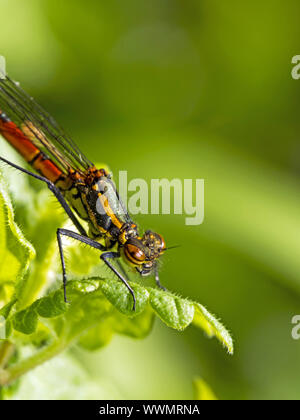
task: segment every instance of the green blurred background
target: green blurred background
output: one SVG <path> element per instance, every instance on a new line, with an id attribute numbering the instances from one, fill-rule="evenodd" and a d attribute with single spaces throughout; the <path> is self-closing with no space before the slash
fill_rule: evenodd
<path id="1" fill-rule="evenodd" d="M 192 380 L 197 376 L 203 377 L 220 399 L 261 398 L 283 399 L 300 397 L 300 343 L 291 338 L 292 316 L 299 313 L 300 275 L 300 153 L 299 132 L 300 82 L 291 78 L 292 56 L 300 53 L 299 0 L 236 1 L 200 0 L 113 0 L 109 2 L 96 0 L 0 0 L 1 19 L 0 36 L 0 53 L 7 58 L 7 69 L 71 134 L 87 155 L 95 161 L 106 162 L 117 176 L 118 170 L 128 170 L 128 178 L 205 178 L 205 220 L 202 226 L 185 226 L 184 216 L 137 216 L 137 220 L 143 228 L 151 228 L 163 234 L 169 244 L 182 244 L 165 256 L 160 279 L 170 289 L 199 301 L 221 317 L 232 333 L 235 341 L 235 355 L 229 356 L 215 339 L 209 340 L 192 326 L 183 333 L 171 331 L 157 320 L 152 334 L 142 342 L 118 336 L 101 352 L 89 353 L 73 348 L 70 355 L 85 373 L 78 382 L 86 381 L 103 387 L 104 393 L 99 396 L 94 389 L 84 397 L 177 399 L 193 397 Z M 60 382 L 60 374 L 69 363 L 63 356 L 50 362 L 52 371 Z M 36 387 L 27 386 L 27 397 L 37 397 Z M 34 373 L 51 379 L 40 367 Z M 48 397 L 62 398 L 47 389 Z"/>

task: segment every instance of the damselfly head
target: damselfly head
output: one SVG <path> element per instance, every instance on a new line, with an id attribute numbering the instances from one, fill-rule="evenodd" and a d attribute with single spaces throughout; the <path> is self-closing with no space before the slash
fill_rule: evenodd
<path id="1" fill-rule="evenodd" d="M 166 248 L 166 244 L 164 239 L 160 234 L 147 230 L 144 234 L 141 240 L 143 244 L 147 249 L 150 254 L 150 259 L 155 259 L 159 257 L 165 250 Z"/>
<path id="2" fill-rule="evenodd" d="M 144 233 L 143 237 L 138 237 L 130 238 L 124 245 L 124 255 L 129 263 L 134 266 L 140 274 L 144 276 L 148 275 L 152 273 L 156 265 L 156 261 L 162 254 L 166 248 L 165 242 L 162 236 L 149 230 Z"/>

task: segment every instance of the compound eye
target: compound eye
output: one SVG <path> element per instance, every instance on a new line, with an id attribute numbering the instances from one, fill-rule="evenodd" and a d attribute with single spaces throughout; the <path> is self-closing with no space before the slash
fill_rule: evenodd
<path id="1" fill-rule="evenodd" d="M 145 254 L 142 249 L 135 245 L 128 243 L 130 244 L 125 244 L 124 249 L 125 254 L 128 260 L 133 263 L 136 264 L 141 264 L 145 261 L 146 257 Z"/>
<path id="2" fill-rule="evenodd" d="M 161 241 L 160 252 L 164 252 L 166 249 L 166 243 L 164 239 L 161 235 L 158 235 Z"/>

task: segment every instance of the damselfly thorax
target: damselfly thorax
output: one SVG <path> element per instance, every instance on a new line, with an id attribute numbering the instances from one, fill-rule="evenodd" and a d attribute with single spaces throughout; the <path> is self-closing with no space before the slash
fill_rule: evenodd
<path id="1" fill-rule="evenodd" d="M 142 276 L 154 274 L 157 285 L 161 287 L 158 275 L 158 260 L 166 249 L 165 242 L 161 235 L 148 230 L 141 236 L 136 225 L 132 220 L 121 199 L 110 175 L 105 169 L 98 169 L 89 161 L 49 114 L 45 111 L 14 82 L 6 75 L 0 75 L 0 133 L 23 157 L 35 170 L 38 175 L 8 161 L 2 156 L 0 160 L 24 173 L 45 182 L 49 188 L 56 197 L 75 226 L 79 233 L 65 229 L 57 228 L 57 238 L 62 266 L 64 290 L 66 302 L 66 271 L 62 240 L 62 236 L 67 236 L 82 242 L 102 252 L 100 257 L 106 264 L 128 288 L 133 297 L 135 309 L 135 295 L 127 280 L 124 271 L 112 264 L 111 260 L 119 261 L 120 258 L 135 269 Z M 83 220 L 88 225 L 88 232 L 82 225 Z M 117 252 L 111 249 L 117 245 Z"/>

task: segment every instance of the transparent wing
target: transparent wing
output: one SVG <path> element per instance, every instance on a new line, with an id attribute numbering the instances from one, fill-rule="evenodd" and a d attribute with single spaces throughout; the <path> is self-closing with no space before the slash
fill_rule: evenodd
<path id="1" fill-rule="evenodd" d="M 26 93 L 19 85 L 2 72 L 0 66 L 0 110 L 4 112 L 36 145 L 39 148 L 56 162 L 62 170 L 67 170 L 71 168 L 79 172 L 84 173 L 87 169 L 93 165 L 83 154 L 76 145 L 51 116 Z"/>

